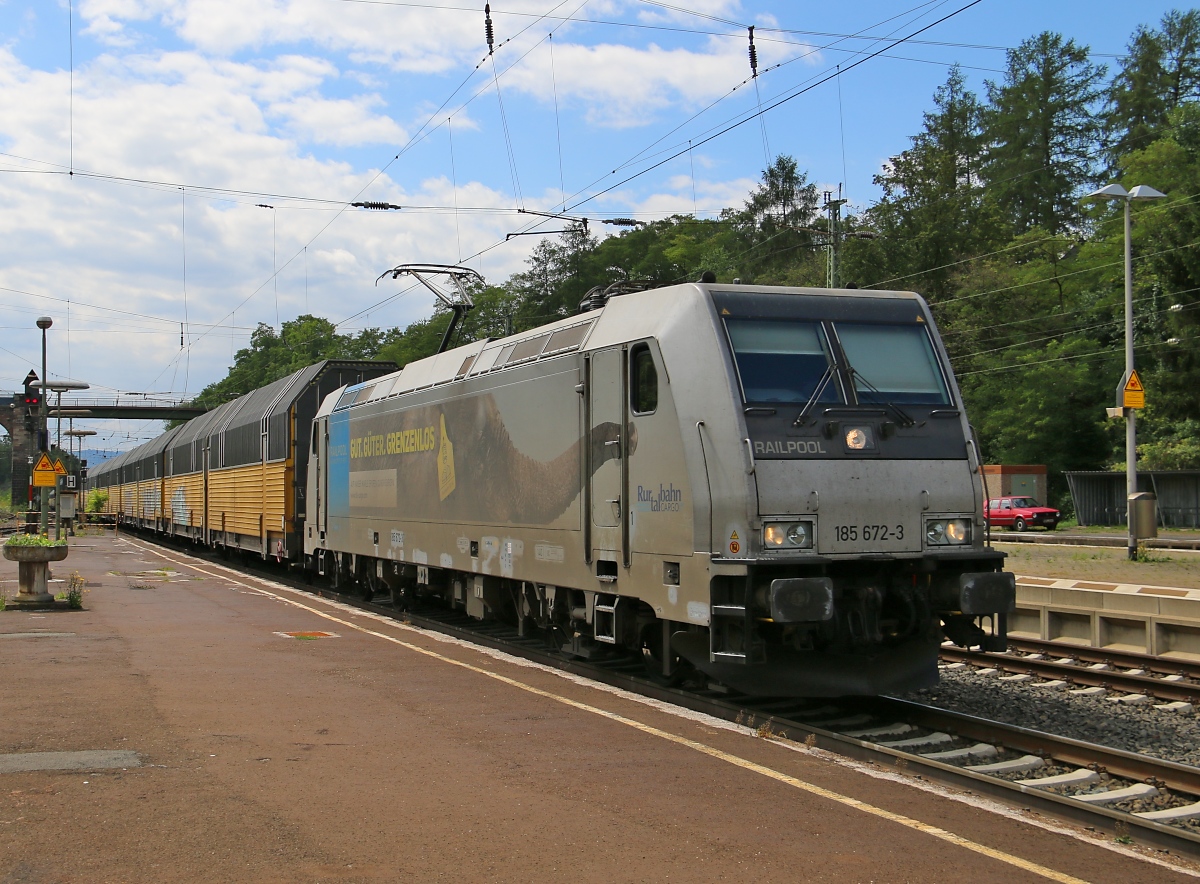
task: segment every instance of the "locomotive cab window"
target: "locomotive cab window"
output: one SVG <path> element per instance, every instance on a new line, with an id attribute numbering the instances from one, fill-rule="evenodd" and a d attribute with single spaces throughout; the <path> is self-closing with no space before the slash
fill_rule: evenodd
<path id="1" fill-rule="evenodd" d="M 844 403 L 834 368 L 834 362 L 822 326 L 816 322 L 784 320 L 730 320 L 726 323 L 745 402 L 797 403 L 804 404 L 816 395 L 816 401 L 823 403 Z"/>
<path id="2" fill-rule="evenodd" d="M 925 405 L 950 405 L 948 390 L 925 326 L 910 326 L 839 322 L 836 326 L 836 333 L 848 361 L 854 371 L 856 392 L 860 403 L 883 401 L 900 404 Z"/>
<path id="3" fill-rule="evenodd" d="M 314 422 L 312 429 L 311 440 L 311 453 L 314 455 L 318 454 L 318 433 L 319 423 Z"/>
<path id="4" fill-rule="evenodd" d="M 652 354 L 648 346 L 642 343 L 634 347 L 631 353 L 630 390 L 631 411 L 636 414 L 648 414 L 656 411 L 658 400 L 658 378 Z"/>

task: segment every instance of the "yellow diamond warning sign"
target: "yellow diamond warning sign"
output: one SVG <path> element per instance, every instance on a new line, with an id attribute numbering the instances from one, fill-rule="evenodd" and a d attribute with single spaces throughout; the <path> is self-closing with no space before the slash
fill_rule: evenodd
<path id="1" fill-rule="evenodd" d="M 33 483 L 34 487 L 55 487 L 56 481 L 56 473 L 54 465 L 47 454 L 43 452 L 40 456 L 33 470 Z"/>
<path id="2" fill-rule="evenodd" d="M 1139 409 L 1145 407 L 1145 389 L 1136 370 L 1132 369 L 1128 374 L 1124 382 L 1122 390 L 1122 407 Z"/>

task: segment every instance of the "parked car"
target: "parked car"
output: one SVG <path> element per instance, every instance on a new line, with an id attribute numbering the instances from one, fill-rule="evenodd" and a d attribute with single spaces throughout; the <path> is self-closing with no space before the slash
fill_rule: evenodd
<path id="1" fill-rule="evenodd" d="M 1035 498 L 1019 496 L 1006 496 L 987 501 L 986 517 L 992 527 L 1005 527 L 1021 532 L 1030 527 L 1044 527 L 1049 530 L 1054 530 L 1061 519 L 1061 513 L 1055 508 L 1039 506 Z"/>

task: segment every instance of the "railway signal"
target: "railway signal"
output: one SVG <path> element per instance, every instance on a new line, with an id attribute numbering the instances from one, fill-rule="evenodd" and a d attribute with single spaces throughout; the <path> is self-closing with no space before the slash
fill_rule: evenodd
<path id="1" fill-rule="evenodd" d="M 24 386 L 24 391 L 23 402 L 27 410 L 27 414 L 30 414 L 40 406 L 42 399 L 42 389 L 35 384 L 39 381 L 38 375 L 32 370 L 30 370 L 23 382 Z"/>

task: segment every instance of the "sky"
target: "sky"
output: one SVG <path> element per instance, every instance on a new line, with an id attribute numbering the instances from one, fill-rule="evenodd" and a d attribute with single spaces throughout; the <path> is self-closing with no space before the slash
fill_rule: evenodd
<path id="1" fill-rule="evenodd" d="M 30 368 L 40 369 L 39 315 L 54 318 L 48 337 L 49 378 L 87 382 L 96 398 L 132 393 L 179 400 L 222 378 L 258 323 L 275 326 L 306 312 L 329 318 L 343 333 L 405 325 L 432 312 L 431 294 L 378 276 L 401 262 L 465 263 L 496 284 L 523 268 L 538 235 L 507 236 L 562 227 L 532 211 L 588 218 L 598 236 L 617 231 L 603 219 L 714 213 L 743 203 L 773 157 L 789 153 L 822 191 L 839 191 L 859 210 L 879 197 L 872 176 L 907 145 L 954 62 L 980 96 L 1004 74 L 1005 50 L 1046 29 L 1091 47 L 1094 61 L 1114 70 L 1138 24 L 1155 26 L 1174 3 L 1103 0 L 867 0 L 838 4 L 805 0 L 504 0 L 491 4 L 493 44 L 489 53 L 482 1 L 445 0 L 0 0 L 0 390 L 17 390 Z M 160 424 L 99 423 L 96 448 L 122 449 L 157 434 Z M 360 201 L 387 202 L 400 210 L 372 211 L 351 206 Z M 749 26 L 754 26 L 758 78 L 749 65 Z"/>

